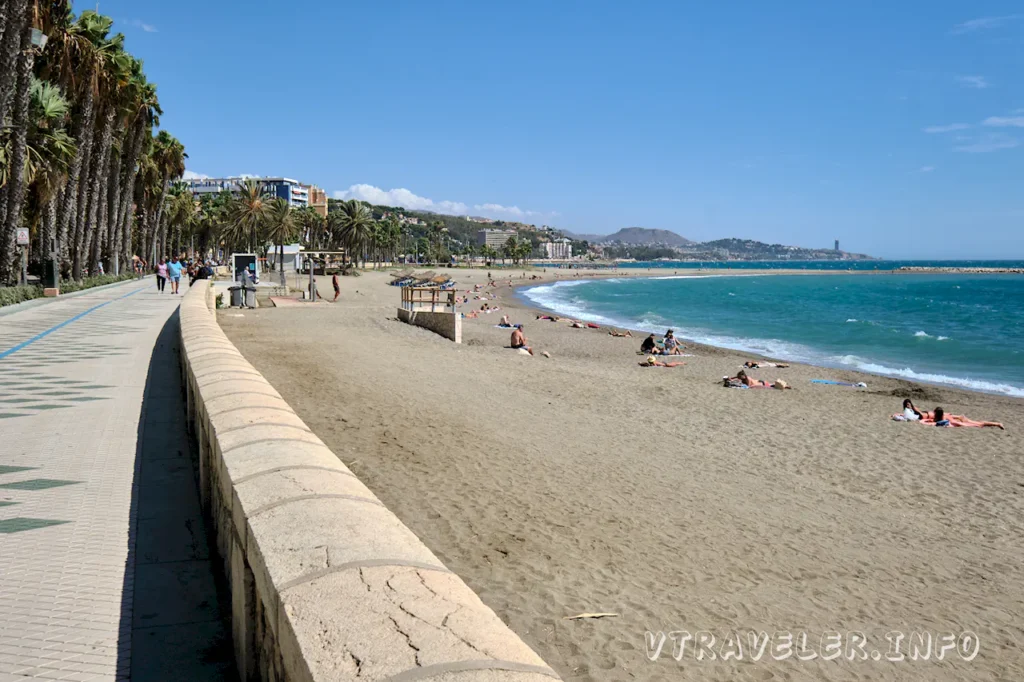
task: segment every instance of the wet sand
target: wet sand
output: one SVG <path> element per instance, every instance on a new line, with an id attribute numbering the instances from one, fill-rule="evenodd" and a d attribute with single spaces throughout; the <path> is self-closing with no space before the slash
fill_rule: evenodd
<path id="1" fill-rule="evenodd" d="M 691 345 L 685 367 L 640 368 L 639 337 L 623 338 L 536 319 L 506 285 L 495 289 L 502 312 L 464 321 L 462 346 L 394 319 L 400 293 L 382 272 L 344 279 L 338 304 L 219 312 L 226 333 L 326 443 L 454 570 L 567 680 L 1024 680 L 1024 401 L 804 365 L 750 372 L 760 379 L 784 378 L 796 391 L 722 389 L 721 376 L 735 373 L 748 355 Z M 669 640 L 657 661 L 648 660 L 645 631 L 711 631 L 718 652 L 728 631 L 809 632 L 808 647 L 818 650 L 823 631 L 864 631 L 867 652 L 888 650 L 887 631 L 977 632 L 981 650 L 971 662 L 947 654 L 944 661 L 776 660 L 769 652 L 753 663 L 744 640 L 743 660 L 696 661 L 691 648 L 676 662 Z M 1007 429 L 939 429 L 889 420 L 906 395 L 922 406 L 1005 422 Z M 510 331 L 493 327 L 504 313 L 524 324 L 531 344 L 553 357 L 528 357 L 507 349 Z M 484 271 L 453 270 L 462 291 L 486 280 Z M 811 377 L 867 382 L 867 389 L 811 385 Z M 583 612 L 614 612 L 618 617 L 572 621 L 563 618 Z M 319 278 L 321 291 L 330 291 L 329 278 Z"/>

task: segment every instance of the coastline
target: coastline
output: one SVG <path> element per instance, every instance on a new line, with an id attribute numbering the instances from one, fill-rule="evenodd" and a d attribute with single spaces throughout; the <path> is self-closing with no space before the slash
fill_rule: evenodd
<path id="1" fill-rule="evenodd" d="M 855 383 L 862 382 L 871 384 L 872 380 L 886 379 L 905 383 L 911 391 L 917 386 L 999 397 L 1024 402 L 1024 396 L 1015 396 L 1002 391 L 968 387 L 948 381 L 929 381 L 920 377 L 906 378 L 890 372 L 875 372 L 840 365 L 769 354 L 762 352 L 709 344 L 678 334 L 687 341 L 687 346 L 699 352 L 715 351 L 741 355 L 748 358 L 790 363 L 816 368 L 828 372 L 839 372 L 848 377 L 841 380 Z M 796 270 L 737 270 L 725 272 L 718 270 L 705 270 L 667 275 L 657 273 L 657 269 L 646 269 L 629 277 L 658 279 L 696 277 L 738 277 L 772 275 L 877 275 L 958 274 L 1007 274 L 1002 272 L 968 273 L 927 270 L 890 271 L 878 272 L 874 271 Z M 512 279 L 513 297 L 507 297 L 508 286 L 494 288 L 503 304 L 521 307 L 536 315 L 554 315 L 569 319 L 573 316 L 538 304 L 528 299 L 523 290 L 558 282 L 582 281 L 623 278 L 620 274 L 608 274 L 603 270 L 581 271 L 581 277 L 564 276 L 556 278 L 550 273 L 543 273 L 543 279 L 528 281 Z M 606 321 L 582 314 L 578 319 L 635 332 L 655 333 L 660 337 L 664 330 L 612 324 Z M 964 382 L 970 381 L 953 376 L 947 379 Z"/>

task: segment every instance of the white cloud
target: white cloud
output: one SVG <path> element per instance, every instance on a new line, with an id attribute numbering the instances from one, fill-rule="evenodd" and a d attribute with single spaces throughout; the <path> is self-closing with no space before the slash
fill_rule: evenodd
<path id="1" fill-rule="evenodd" d="M 988 117 L 982 124 L 986 126 L 997 127 L 1020 127 L 1024 128 L 1024 116 L 1018 116 L 1014 117 Z"/>
<path id="2" fill-rule="evenodd" d="M 991 86 L 990 84 L 984 76 L 959 76 L 955 78 L 962 86 L 975 89 L 985 89 Z"/>
<path id="3" fill-rule="evenodd" d="M 138 19 L 131 19 L 129 20 L 122 20 L 123 23 L 148 33 L 155 33 L 159 31 L 154 25 L 146 23 Z"/>
<path id="4" fill-rule="evenodd" d="M 983 30 L 997 28 L 1007 23 L 1020 17 L 1022 15 L 1006 15 L 1008 16 L 985 17 L 969 20 L 954 27 L 951 32 L 954 34 L 963 34 Z"/>
<path id="5" fill-rule="evenodd" d="M 968 129 L 972 125 L 964 123 L 954 123 L 952 124 L 927 127 L 923 129 L 924 132 L 932 134 L 937 133 L 942 133 Z"/>
<path id="6" fill-rule="evenodd" d="M 959 145 L 953 148 L 955 151 L 967 153 L 986 153 L 1018 147 L 1021 142 L 1017 139 L 1001 133 L 988 134 L 976 139 L 968 144 Z"/>
<path id="7" fill-rule="evenodd" d="M 470 205 L 463 202 L 446 200 L 439 201 L 417 195 L 407 189 L 402 188 L 386 190 L 367 184 L 355 184 L 346 189 L 332 192 L 334 198 L 344 200 L 355 199 L 377 205 L 398 206 L 412 210 L 428 211 L 451 215 L 464 215 L 473 214 L 497 219 L 520 220 L 533 217 L 549 219 L 559 214 L 555 212 L 545 213 L 522 209 L 517 206 L 506 206 L 494 203 L 485 203 Z"/>
<path id="8" fill-rule="evenodd" d="M 936 167 L 932 166 L 922 166 L 919 170 L 919 172 L 924 173 L 929 173 L 934 171 Z"/>
<path id="9" fill-rule="evenodd" d="M 465 203 L 450 201 L 437 201 L 417 195 L 406 189 L 402 188 L 386 190 L 367 184 L 354 184 L 347 190 L 333 192 L 334 198 L 346 200 L 353 198 L 373 204 L 391 206 L 399 206 L 412 210 L 430 211 L 438 213 L 454 215 L 464 215 L 468 213 L 468 207 Z"/>
<path id="10" fill-rule="evenodd" d="M 487 203 L 485 204 L 478 204 L 474 206 L 474 210 L 490 214 L 507 214 L 519 218 L 530 215 L 534 215 L 533 211 L 524 211 L 516 206 L 512 206 L 508 207 L 493 203 Z"/>
<path id="11" fill-rule="evenodd" d="M 210 176 L 203 174 L 194 172 L 190 170 L 186 170 L 181 178 L 184 180 L 194 180 L 209 179 Z"/>

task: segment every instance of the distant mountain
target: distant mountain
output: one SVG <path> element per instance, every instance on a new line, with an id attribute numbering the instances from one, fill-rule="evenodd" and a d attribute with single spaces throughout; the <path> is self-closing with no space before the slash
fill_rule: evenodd
<path id="1" fill-rule="evenodd" d="M 591 235 L 564 233 L 571 238 L 584 240 L 597 244 L 613 243 L 617 242 L 626 245 L 658 245 L 674 247 L 683 247 L 695 243 L 671 231 L 638 227 L 627 227 L 609 235 Z"/>

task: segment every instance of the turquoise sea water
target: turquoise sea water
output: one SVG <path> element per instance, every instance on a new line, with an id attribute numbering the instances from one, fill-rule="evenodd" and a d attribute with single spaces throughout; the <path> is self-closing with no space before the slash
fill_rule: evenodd
<path id="1" fill-rule="evenodd" d="M 560 313 L 607 324 L 661 333 L 671 326 L 678 335 L 701 343 L 788 359 L 1020 397 L 1024 397 L 1024 275 L 752 275 L 725 275 L 569 281 L 529 288 L 521 293 L 527 302 Z"/>

